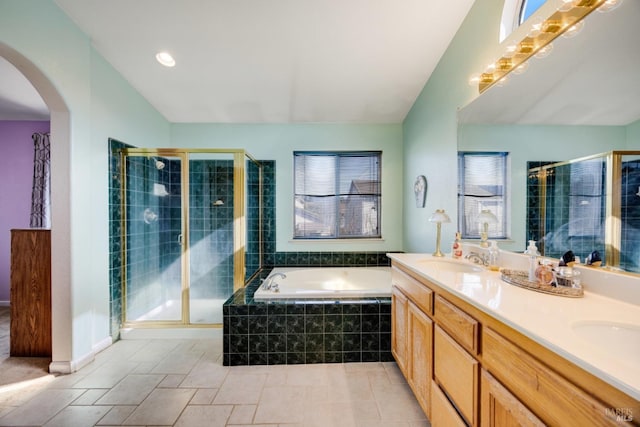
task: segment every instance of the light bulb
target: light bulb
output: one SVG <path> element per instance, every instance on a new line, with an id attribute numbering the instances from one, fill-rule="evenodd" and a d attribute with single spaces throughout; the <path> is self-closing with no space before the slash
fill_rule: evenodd
<path id="1" fill-rule="evenodd" d="M 537 58 L 541 59 L 546 57 L 552 52 L 553 48 L 553 47 L 552 43 L 549 43 L 537 51 L 534 56 Z"/>
<path id="2" fill-rule="evenodd" d="M 517 45 L 510 45 L 506 47 L 506 50 L 504 56 L 506 58 L 511 58 L 516 54 L 517 50 Z"/>
<path id="3" fill-rule="evenodd" d="M 582 30 L 584 26 L 584 21 L 580 21 L 568 28 L 562 35 L 566 38 L 572 38 L 579 34 Z"/>
<path id="4" fill-rule="evenodd" d="M 600 12 L 608 12 L 615 9 L 621 5 L 622 1 L 623 0 L 606 0 L 597 10 Z"/>
<path id="5" fill-rule="evenodd" d="M 523 74 L 528 68 L 529 67 L 529 63 L 526 61 L 524 62 L 523 62 L 516 67 L 514 68 L 512 72 L 517 75 Z"/>
<path id="6" fill-rule="evenodd" d="M 469 78 L 468 83 L 471 86 L 477 86 L 481 80 L 481 75 L 476 73 L 477 74 L 474 74 Z"/>
<path id="7" fill-rule="evenodd" d="M 569 11 L 570 10 L 574 7 L 574 0 L 562 0 L 562 4 L 561 5 L 558 9 L 558 11 L 565 12 Z"/>
<path id="8" fill-rule="evenodd" d="M 161 64 L 164 66 L 168 67 L 172 67 L 176 65 L 176 63 L 174 59 L 170 53 L 166 52 L 160 52 L 156 54 L 156 60 Z"/>

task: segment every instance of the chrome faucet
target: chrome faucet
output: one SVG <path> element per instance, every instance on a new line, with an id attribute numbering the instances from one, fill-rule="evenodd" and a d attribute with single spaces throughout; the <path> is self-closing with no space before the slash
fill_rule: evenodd
<path id="1" fill-rule="evenodd" d="M 476 264 L 482 265 L 486 267 L 489 263 L 489 257 L 487 254 L 474 252 L 471 252 L 465 256 L 465 260 L 466 259 Z"/>
<path id="2" fill-rule="evenodd" d="M 262 289 L 267 290 L 273 290 L 277 291 L 279 287 L 278 283 L 274 283 L 274 280 L 277 275 L 283 279 L 286 279 L 286 274 L 280 272 L 276 272 L 268 277 L 267 279 L 263 281 L 262 288 Z"/>

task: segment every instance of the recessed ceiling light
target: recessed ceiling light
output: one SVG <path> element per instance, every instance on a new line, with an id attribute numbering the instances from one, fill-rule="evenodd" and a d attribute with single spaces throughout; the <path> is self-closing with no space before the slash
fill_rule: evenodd
<path id="1" fill-rule="evenodd" d="M 175 66 L 176 63 L 173 57 L 167 52 L 160 52 L 156 54 L 156 58 L 159 63 L 167 67 L 171 67 Z"/>

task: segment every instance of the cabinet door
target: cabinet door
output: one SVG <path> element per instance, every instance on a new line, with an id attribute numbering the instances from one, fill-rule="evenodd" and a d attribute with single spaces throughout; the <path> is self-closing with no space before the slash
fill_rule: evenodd
<path id="1" fill-rule="evenodd" d="M 436 381 L 447 394 L 462 415 L 471 426 L 478 426 L 478 399 L 479 377 L 479 363 L 462 347 L 440 327 L 436 326 L 434 332 L 434 377 Z"/>
<path id="2" fill-rule="evenodd" d="M 392 289 L 392 352 L 400 369 L 407 378 L 407 349 L 408 337 L 407 333 L 408 319 L 408 300 L 406 296 L 394 286 Z"/>
<path id="3" fill-rule="evenodd" d="M 483 369 L 481 377 L 481 425 L 484 427 L 541 427 L 545 425 L 527 408 L 513 395 L 505 388 L 493 377 Z"/>
<path id="4" fill-rule="evenodd" d="M 408 306 L 408 335 L 409 339 L 408 352 L 408 357 L 409 361 L 408 366 L 409 375 L 407 379 L 409 384 L 413 390 L 416 398 L 426 415 L 430 418 L 430 387 L 432 379 L 433 322 L 418 306 L 409 301 Z"/>

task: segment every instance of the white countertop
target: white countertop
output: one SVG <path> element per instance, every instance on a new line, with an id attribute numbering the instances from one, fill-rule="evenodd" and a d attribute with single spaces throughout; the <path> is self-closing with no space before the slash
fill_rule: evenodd
<path id="1" fill-rule="evenodd" d="M 433 259 L 432 255 L 418 254 L 388 253 L 389 257 L 414 272 L 430 280 L 484 312 L 499 320 L 552 351 L 558 354 L 634 398 L 640 400 L 640 306 L 590 292 L 585 287 L 584 298 L 574 298 L 545 294 L 517 287 L 502 281 L 500 273 L 486 270 L 479 273 L 461 273 L 430 267 L 428 262 L 420 262 L 426 259 Z"/>

